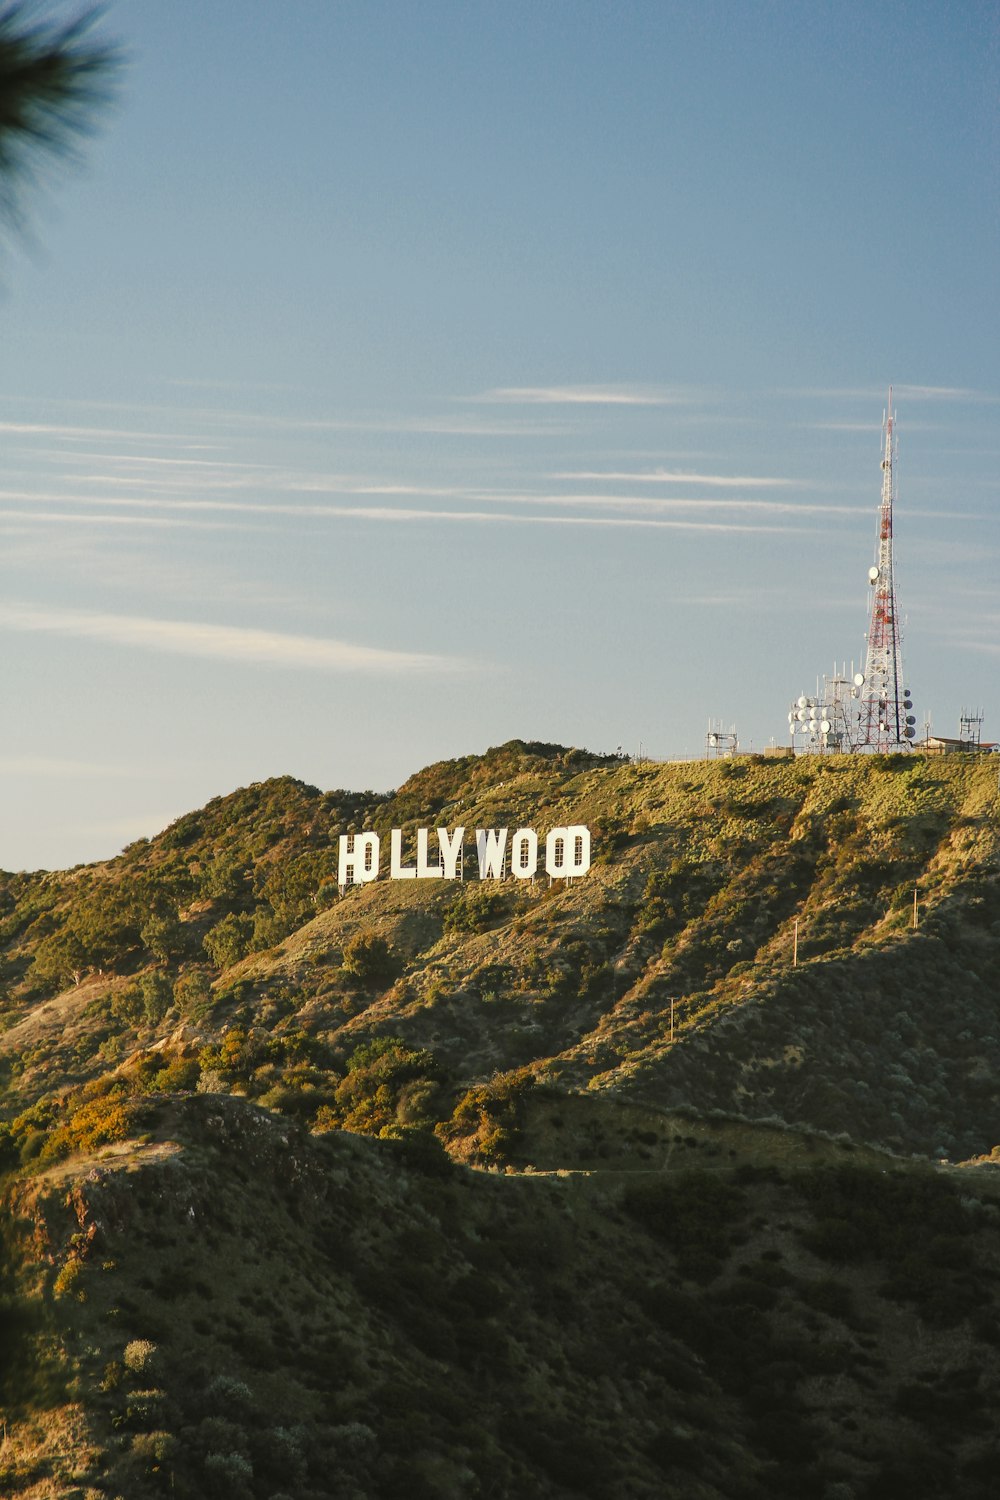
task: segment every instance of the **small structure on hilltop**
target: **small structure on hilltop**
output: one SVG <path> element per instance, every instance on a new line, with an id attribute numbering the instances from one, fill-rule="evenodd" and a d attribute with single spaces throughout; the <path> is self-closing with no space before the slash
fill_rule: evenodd
<path id="1" fill-rule="evenodd" d="M 928 734 L 918 747 L 930 755 L 947 755 L 959 753 L 993 753 L 1000 750 L 1000 745 L 993 742 L 984 742 L 981 736 L 983 717 L 982 709 L 975 711 L 963 709 L 960 719 L 960 729 L 958 739 Z"/>
<path id="2" fill-rule="evenodd" d="M 706 757 L 710 759 L 715 758 L 728 758 L 738 753 L 739 749 L 738 737 L 735 725 L 731 725 L 728 730 L 723 730 L 723 720 L 710 720 L 706 736 Z"/>

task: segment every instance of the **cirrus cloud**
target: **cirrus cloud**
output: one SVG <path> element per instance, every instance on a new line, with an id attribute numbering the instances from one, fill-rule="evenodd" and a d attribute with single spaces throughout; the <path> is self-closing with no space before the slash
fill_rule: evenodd
<path id="1" fill-rule="evenodd" d="M 332 639 L 251 628 L 9 603 L 0 606 L 0 629 L 91 639 L 114 645 L 183 656 L 250 664 L 324 671 L 385 674 L 452 671 L 466 665 L 458 659 L 439 655 L 385 649 Z"/>

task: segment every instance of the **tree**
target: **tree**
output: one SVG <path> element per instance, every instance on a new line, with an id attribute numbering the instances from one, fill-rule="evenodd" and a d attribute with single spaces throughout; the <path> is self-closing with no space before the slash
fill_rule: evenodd
<path id="1" fill-rule="evenodd" d="M 143 975 L 140 984 L 145 1018 L 149 1024 L 156 1025 L 162 1020 L 173 1001 L 173 988 L 170 981 L 166 975 L 157 971 L 152 971 Z"/>
<path id="2" fill-rule="evenodd" d="M 214 965 L 221 970 L 236 963 L 247 954 L 252 935 L 252 919 L 248 916 L 229 913 L 210 929 L 203 939 L 204 950 Z"/>
<path id="3" fill-rule="evenodd" d="M 166 962 L 184 955 L 187 945 L 187 938 L 184 927 L 174 912 L 166 911 L 153 913 L 140 928 L 140 938 L 154 958 Z"/>
<path id="4" fill-rule="evenodd" d="M 17 189 L 36 177 L 36 162 L 74 154 L 77 142 L 93 129 L 95 118 L 111 98 L 122 55 L 116 47 L 89 35 L 97 13 L 90 9 L 67 23 L 48 23 L 34 20 L 35 5 L 27 0 L 0 7 L 0 214 L 19 224 Z"/>

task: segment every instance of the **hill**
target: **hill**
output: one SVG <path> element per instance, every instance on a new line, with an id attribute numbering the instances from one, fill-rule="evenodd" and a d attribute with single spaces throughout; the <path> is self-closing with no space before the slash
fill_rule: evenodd
<path id="1" fill-rule="evenodd" d="M 322 792 L 285 777 L 220 798 L 103 865 L 0 876 L 0 1159 L 5 1204 L 0 1259 L 1 1490 L 27 1497 L 456 1495 L 939 1497 L 988 1495 L 997 1455 L 1000 1238 L 992 1149 L 1000 1139 L 1000 909 L 996 762 L 985 759 L 807 757 L 648 765 L 523 741 L 423 770 L 393 794 Z M 339 890 L 338 834 L 440 826 L 546 828 L 588 824 L 595 863 L 578 881 L 480 881 L 470 856 L 463 881 L 381 881 Z"/>
<path id="2" fill-rule="evenodd" d="M 0 876 L 0 1048 L 7 1115 L 122 1068 L 153 1074 L 173 1066 L 190 1085 L 202 1075 L 301 1120 L 373 1130 L 447 1121 L 467 1088 L 527 1068 L 519 1089 L 543 1078 L 566 1090 L 608 1093 L 661 1107 L 693 1106 L 816 1128 L 911 1152 L 962 1159 L 1000 1142 L 998 795 L 994 761 L 840 757 L 637 765 L 517 741 L 485 755 L 431 766 L 390 795 L 322 793 L 291 780 L 270 781 L 217 800 L 108 863 L 61 873 Z M 576 882 L 476 880 L 448 881 L 380 881 L 337 894 L 337 834 L 441 824 L 454 828 L 590 825 L 596 863 Z M 361 1051 L 385 1045 L 376 1081 Z"/>

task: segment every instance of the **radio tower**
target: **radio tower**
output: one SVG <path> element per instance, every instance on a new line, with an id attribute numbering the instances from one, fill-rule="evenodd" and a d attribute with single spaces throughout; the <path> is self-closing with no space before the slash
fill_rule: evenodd
<path id="1" fill-rule="evenodd" d="M 900 630 L 893 572 L 894 424 L 891 386 L 888 407 L 884 419 L 883 471 L 877 564 L 869 570 L 869 580 L 873 590 L 868 633 L 865 671 L 854 678 L 860 700 L 856 749 L 889 752 L 910 749 L 915 733 L 915 721 L 909 689 L 903 685 Z"/>

